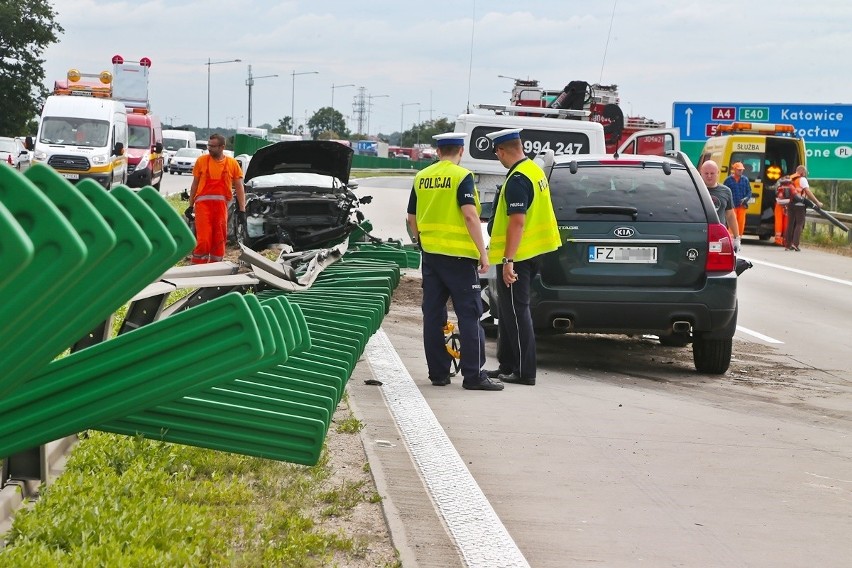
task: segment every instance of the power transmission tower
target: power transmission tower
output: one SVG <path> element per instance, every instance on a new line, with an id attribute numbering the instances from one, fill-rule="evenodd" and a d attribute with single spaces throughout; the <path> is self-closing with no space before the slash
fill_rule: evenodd
<path id="1" fill-rule="evenodd" d="M 364 125 L 365 125 L 367 109 L 367 103 L 366 88 L 362 86 L 363 87 L 358 87 L 358 94 L 354 97 L 353 104 L 353 114 L 355 117 L 357 124 L 357 133 L 361 134 L 365 134 Z"/>

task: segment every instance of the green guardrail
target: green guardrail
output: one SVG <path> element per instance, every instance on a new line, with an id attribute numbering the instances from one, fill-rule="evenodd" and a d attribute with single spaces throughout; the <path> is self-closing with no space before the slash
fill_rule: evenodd
<path id="1" fill-rule="evenodd" d="M 335 409 L 358 360 L 389 309 L 391 294 L 400 281 L 400 268 L 412 265 L 412 252 L 397 244 L 360 243 L 320 274 L 311 288 L 296 293 L 259 288 L 256 296 L 230 293 L 129 331 L 57 359 L 53 359 L 192 250 L 195 241 L 184 221 L 152 187 L 134 192 L 123 186 L 107 192 L 91 180 L 72 185 L 46 166 L 34 165 L 24 176 L 0 164 L 0 227 L 5 237 L 0 245 L 1 343 L 9 347 L 0 354 L 0 417 L 0 457 L 90 428 L 307 464 L 317 462 Z"/>

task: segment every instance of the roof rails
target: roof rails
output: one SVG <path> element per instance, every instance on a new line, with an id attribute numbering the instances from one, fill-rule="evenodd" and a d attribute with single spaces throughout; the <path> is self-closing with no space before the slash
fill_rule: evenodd
<path id="1" fill-rule="evenodd" d="M 590 111 L 584 110 L 558 109 L 510 105 L 479 104 L 481 105 L 474 105 L 475 108 L 516 115 L 520 114 L 558 117 L 569 118 L 567 117 L 582 118 L 590 117 Z"/>

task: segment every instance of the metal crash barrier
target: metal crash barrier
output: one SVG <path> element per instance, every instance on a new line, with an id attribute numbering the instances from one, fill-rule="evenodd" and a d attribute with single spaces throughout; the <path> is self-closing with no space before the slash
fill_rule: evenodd
<path id="1" fill-rule="evenodd" d="M 275 262 L 244 248 L 241 258 L 251 270 L 241 274 L 234 263 L 173 267 L 194 248 L 195 239 L 177 212 L 151 187 L 135 192 L 121 186 L 107 193 L 97 183 L 85 180 L 73 186 L 47 166 L 34 165 L 23 175 L 0 164 L 0 292 L 4 300 L 0 305 L 0 417 L 0 457 L 7 457 L 0 485 L 16 474 L 16 455 L 22 469 L 31 469 L 33 447 L 91 428 L 309 465 L 317 463 L 335 409 L 370 336 L 379 328 L 400 278 L 400 267 L 419 266 L 419 253 L 395 243 L 345 242 L 330 249 L 283 255 Z M 112 338 L 113 313 L 126 304 L 128 309 L 117 336 Z M 193 292 L 169 305 L 171 293 L 182 288 Z"/>

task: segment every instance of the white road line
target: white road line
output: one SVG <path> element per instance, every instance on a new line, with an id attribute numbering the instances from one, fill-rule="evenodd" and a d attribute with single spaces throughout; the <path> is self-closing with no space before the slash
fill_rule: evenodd
<path id="1" fill-rule="evenodd" d="M 529 564 L 504 526 L 449 439 L 405 367 L 384 331 L 380 329 L 369 341 L 366 348 L 367 361 L 376 376 L 383 381 L 382 394 L 417 466 L 436 507 L 443 518 L 467 565 L 472 568 L 529 568 Z"/>
<path id="2" fill-rule="evenodd" d="M 852 286 L 852 281 L 840 279 L 816 273 L 798 269 L 760 260 L 746 259 L 755 264 L 757 264 L 779 269 L 788 271 L 799 274 L 816 278 L 843 285 Z"/>
<path id="3" fill-rule="evenodd" d="M 776 344 L 783 344 L 784 342 L 765 335 L 760 333 L 741 326 L 737 325 L 736 330 L 741 332 L 747 334 L 751 335 L 766 342 Z"/>

